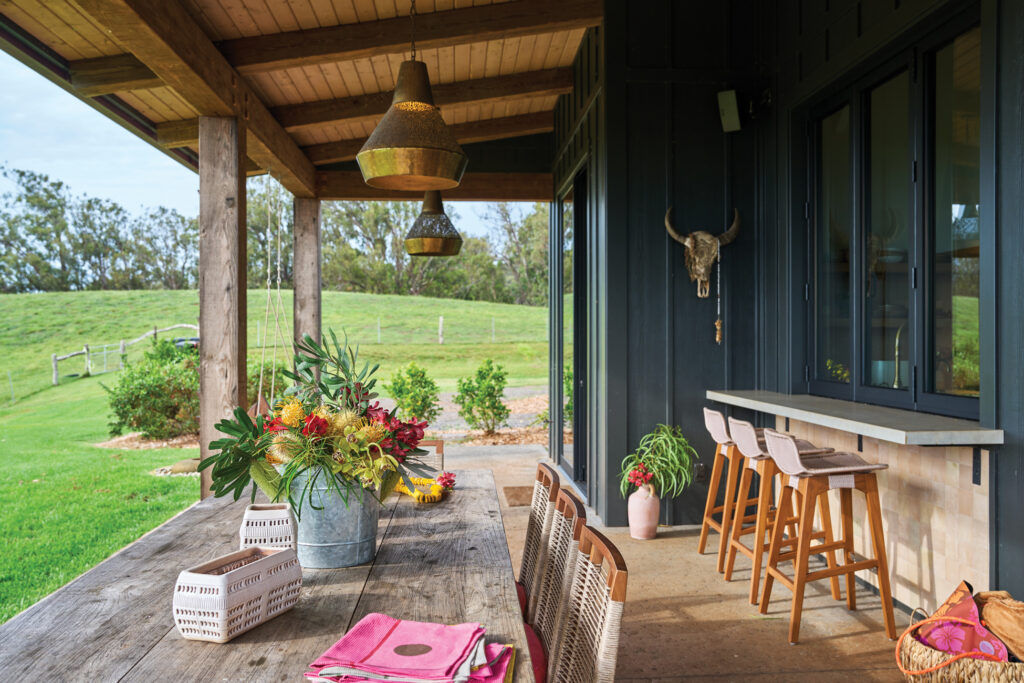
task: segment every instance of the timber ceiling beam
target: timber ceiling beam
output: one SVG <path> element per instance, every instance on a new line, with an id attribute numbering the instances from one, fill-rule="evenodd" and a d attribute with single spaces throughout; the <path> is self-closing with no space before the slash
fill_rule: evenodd
<path id="1" fill-rule="evenodd" d="M 435 103 L 440 106 L 508 102 L 524 97 L 556 96 L 570 92 L 572 88 L 572 74 L 569 68 L 559 68 L 437 85 L 432 87 Z M 293 131 L 340 123 L 373 122 L 385 113 L 391 102 L 394 93 L 389 91 L 351 97 L 271 108 L 271 113 L 286 130 Z M 198 119 L 187 119 L 157 124 L 157 143 L 166 148 L 194 147 L 198 140 Z"/>
<path id="2" fill-rule="evenodd" d="M 247 155 L 261 167 L 266 169 L 296 196 L 311 197 L 315 195 L 314 167 L 288 134 L 277 122 L 252 89 L 227 61 L 178 1 L 126 0 L 75 0 L 76 4 L 100 23 L 119 44 L 123 45 L 167 85 L 173 88 L 203 116 L 234 116 L 244 120 L 248 131 Z"/>
<path id="3" fill-rule="evenodd" d="M 407 16 L 391 19 L 236 39 L 220 42 L 219 47 L 230 63 L 243 74 L 254 73 L 401 53 L 409 49 L 410 24 Z M 602 0 L 517 0 L 510 2 L 421 14 L 417 15 L 415 34 L 417 48 L 421 50 L 584 28 L 599 25 L 603 19 Z"/>
<path id="4" fill-rule="evenodd" d="M 146 66 L 133 55 L 129 54 L 72 61 L 69 65 L 72 86 L 78 94 L 87 97 L 94 97 L 122 91 L 157 88 L 163 85 L 162 81 Z"/>
<path id="5" fill-rule="evenodd" d="M 483 120 L 451 125 L 450 129 L 459 143 L 463 144 L 516 137 L 548 132 L 554 129 L 553 114 L 549 111 L 537 113 Z M 315 165 L 323 165 L 337 162 L 353 160 L 365 142 L 364 138 L 317 144 L 302 148 L 304 152 Z"/>
<path id="6" fill-rule="evenodd" d="M 553 201 L 553 176 L 549 173 L 481 173 L 466 172 L 463 177 L 460 186 L 442 193 L 444 201 Z M 366 185 L 359 171 L 320 171 L 316 173 L 318 198 L 325 200 L 392 200 L 421 201 L 424 193 L 398 192 L 374 188 Z"/>

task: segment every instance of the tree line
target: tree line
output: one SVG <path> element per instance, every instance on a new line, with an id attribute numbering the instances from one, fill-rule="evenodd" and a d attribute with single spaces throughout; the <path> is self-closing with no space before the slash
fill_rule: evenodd
<path id="1" fill-rule="evenodd" d="M 0 167 L 0 173 L 15 186 L 0 198 L 0 293 L 118 289 L 189 289 L 198 286 L 198 219 L 161 206 L 133 214 L 113 201 L 74 194 L 66 184 L 38 172 Z M 524 212 L 507 203 L 493 204 L 483 218 L 489 232 L 483 237 L 465 236 L 461 253 L 453 258 L 410 257 L 404 250 L 404 236 L 421 209 L 418 202 L 323 201 L 321 213 L 321 270 L 324 289 L 386 294 L 403 294 L 536 305 L 545 305 L 548 297 L 548 205 L 538 202 Z M 290 194 L 274 180 L 266 176 L 249 179 L 247 186 L 247 283 L 250 288 L 266 287 L 268 275 L 275 286 L 279 275 L 283 289 L 292 287 L 292 215 Z M 457 204 L 446 204 L 446 211 L 458 228 Z"/>

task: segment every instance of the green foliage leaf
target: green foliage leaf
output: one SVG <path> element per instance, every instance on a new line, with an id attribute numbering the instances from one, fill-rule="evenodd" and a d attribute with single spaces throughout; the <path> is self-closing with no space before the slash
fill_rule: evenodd
<path id="1" fill-rule="evenodd" d="M 385 389 L 396 402 L 397 406 L 405 415 L 415 417 L 432 424 L 440 414 L 439 389 L 436 383 L 427 375 L 426 371 L 414 362 L 410 363 L 394 373 L 389 384 L 384 385 Z"/>
<path id="2" fill-rule="evenodd" d="M 470 427 L 483 430 L 487 433 L 493 433 L 497 428 L 506 424 L 510 411 L 501 400 L 507 383 L 507 374 L 502 366 L 494 363 L 492 359 L 485 359 L 472 378 L 460 378 L 457 382 L 458 392 L 453 401 L 460 407 L 459 413 Z"/>
<path id="3" fill-rule="evenodd" d="M 631 485 L 628 480 L 629 473 L 641 463 L 653 474 L 650 483 L 658 495 L 664 498 L 678 496 L 694 479 L 694 464 L 698 458 L 696 451 L 689 444 L 679 427 L 659 424 L 655 429 L 642 438 L 636 451 L 623 459 L 620 475 L 620 492 L 625 497 L 629 491 Z"/>

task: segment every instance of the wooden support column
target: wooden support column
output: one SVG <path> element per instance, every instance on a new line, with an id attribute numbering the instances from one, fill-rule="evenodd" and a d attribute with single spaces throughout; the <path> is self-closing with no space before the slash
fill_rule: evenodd
<path id="1" fill-rule="evenodd" d="M 319 341 L 321 337 L 321 266 L 320 259 L 321 249 L 320 226 L 321 208 L 319 199 L 298 198 L 294 198 L 293 284 L 293 327 L 295 341 L 301 340 L 303 334 L 308 334 Z"/>
<path id="2" fill-rule="evenodd" d="M 245 127 L 234 117 L 199 117 L 200 230 L 199 242 L 200 350 L 200 435 L 201 459 L 211 456 L 208 444 L 220 436 L 213 426 L 223 418 L 229 416 L 235 407 L 246 405 L 246 220 Z M 201 497 L 210 496 L 211 472 L 207 469 L 201 474 Z"/>

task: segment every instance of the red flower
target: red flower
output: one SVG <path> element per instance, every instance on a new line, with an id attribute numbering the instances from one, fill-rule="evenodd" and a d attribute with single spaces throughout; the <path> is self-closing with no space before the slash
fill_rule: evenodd
<path id="1" fill-rule="evenodd" d="M 329 422 L 323 417 L 316 414 L 310 414 L 305 419 L 305 423 L 302 429 L 302 434 L 310 438 L 322 437 L 326 436 L 329 428 Z"/>
<path id="2" fill-rule="evenodd" d="M 448 490 L 452 490 L 455 483 L 455 474 L 450 472 L 442 472 L 436 479 L 435 481 L 444 488 Z"/>
<path id="3" fill-rule="evenodd" d="M 283 424 L 280 417 L 276 417 L 272 420 L 264 423 L 264 432 L 278 432 L 287 431 L 287 426 Z"/>
<path id="4" fill-rule="evenodd" d="M 638 463 L 638 465 L 631 470 L 627 476 L 627 480 L 638 487 L 641 487 L 648 484 L 653 477 L 653 473 L 647 470 L 646 466 L 642 463 Z"/>
<path id="5" fill-rule="evenodd" d="M 375 401 L 373 404 L 368 406 L 366 413 L 367 418 L 374 422 L 385 422 L 388 417 L 387 411 L 381 406 L 379 401 Z"/>

